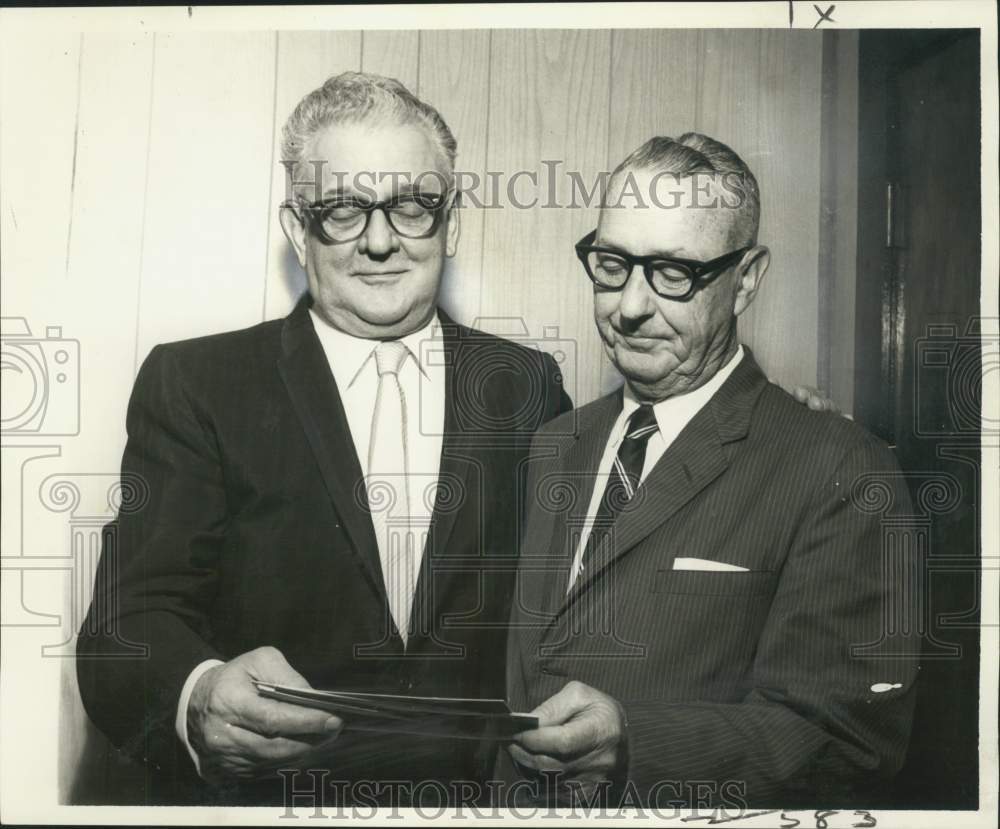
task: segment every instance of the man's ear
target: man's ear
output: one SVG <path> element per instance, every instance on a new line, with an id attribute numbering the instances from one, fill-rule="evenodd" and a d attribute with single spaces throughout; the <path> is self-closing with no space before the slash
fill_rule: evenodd
<path id="1" fill-rule="evenodd" d="M 460 209 L 456 198 L 456 202 L 451 208 L 448 214 L 446 234 L 446 245 L 445 252 L 447 257 L 452 257 L 456 254 L 458 243 L 460 236 Z"/>
<path id="2" fill-rule="evenodd" d="M 294 249 L 301 268 L 306 269 L 306 229 L 290 207 L 280 207 L 279 212 L 279 221 L 286 237 Z"/>
<path id="3" fill-rule="evenodd" d="M 740 279 L 734 305 L 734 315 L 738 316 L 750 306 L 760 288 L 770 263 L 770 251 L 766 246 L 756 245 L 745 254 L 742 262 L 739 267 Z"/>

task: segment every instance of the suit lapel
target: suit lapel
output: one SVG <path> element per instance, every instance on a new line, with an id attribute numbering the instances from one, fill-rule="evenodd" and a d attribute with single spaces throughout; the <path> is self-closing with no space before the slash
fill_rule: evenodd
<path id="1" fill-rule="evenodd" d="M 620 389 L 596 402 L 579 413 L 579 431 L 575 441 L 567 451 L 561 462 L 561 472 L 555 476 L 555 483 L 567 485 L 577 494 L 574 507 L 556 516 L 547 552 L 560 552 L 564 558 L 563 566 L 547 572 L 545 581 L 543 611 L 554 616 L 565 602 L 569 576 L 576 550 L 576 544 L 579 534 L 572 532 L 571 521 L 577 526 L 585 519 L 596 483 L 596 474 L 612 428 L 622 408 L 622 393 Z"/>
<path id="2" fill-rule="evenodd" d="M 478 509 L 480 505 L 468 496 L 469 488 L 467 483 L 472 461 L 469 457 L 470 451 L 465 445 L 460 448 L 462 399 L 464 391 L 456 382 L 456 360 L 462 359 L 459 327 L 439 309 L 445 368 L 445 410 L 441 454 L 435 503 L 426 544 L 423 553 L 411 612 L 410 627 L 412 631 L 427 631 L 433 636 L 434 624 L 440 613 L 439 607 L 448 590 L 449 583 L 460 574 L 446 567 L 449 546 L 459 514 Z M 447 651 L 450 646 L 439 642 L 436 648 Z M 412 649 L 416 642 L 411 641 L 407 649 Z M 436 647 L 424 643 L 423 649 Z"/>
<path id="3" fill-rule="evenodd" d="M 741 362 L 717 392 L 687 425 L 652 469 L 633 500 L 622 512 L 614 524 L 611 550 L 605 559 L 588 568 L 581 574 L 563 605 L 563 611 L 593 585 L 603 572 L 674 515 L 702 490 L 728 468 L 731 454 L 726 445 L 746 436 L 755 402 L 768 382 L 757 365 L 750 350 L 744 347 L 745 354 Z"/>
<path id="4" fill-rule="evenodd" d="M 465 484 L 470 470 L 469 449 L 459 449 L 462 427 L 459 412 L 468 410 L 464 397 L 469 391 L 456 382 L 456 363 L 462 358 L 459 327 L 440 310 L 439 312 L 442 328 L 443 347 L 445 358 L 445 417 L 439 473 L 439 485 L 436 495 L 432 523 L 431 545 L 428 551 L 443 554 L 451 537 L 459 510 L 450 506 L 454 495 L 467 491 Z M 477 506 L 469 504 L 466 508 Z"/>
<path id="5" fill-rule="evenodd" d="M 362 473 L 341 399 L 327 359 L 309 317 L 310 300 L 307 294 L 299 303 L 285 322 L 282 332 L 282 354 L 278 361 L 278 369 L 317 461 L 324 483 L 352 547 L 370 584 L 377 593 L 385 595 L 377 544 L 369 513 Z"/>
<path id="6" fill-rule="evenodd" d="M 726 469 L 728 460 L 723 450 L 709 412 L 704 408 L 688 425 L 653 468 L 633 499 L 618 517 L 613 526 L 612 547 L 609 554 L 599 562 L 590 562 L 578 578 L 568 598 L 568 603 L 588 589 L 603 572 L 661 524 L 667 521 L 697 493 Z"/>

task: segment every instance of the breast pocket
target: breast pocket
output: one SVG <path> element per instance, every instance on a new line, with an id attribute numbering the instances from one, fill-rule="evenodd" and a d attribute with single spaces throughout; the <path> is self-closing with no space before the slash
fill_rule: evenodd
<path id="1" fill-rule="evenodd" d="M 769 596 L 773 594 L 777 579 L 777 573 L 773 571 L 746 571 L 740 572 L 677 570 L 658 570 L 653 578 L 652 592 L 662 594 L 714 596 Z"/>

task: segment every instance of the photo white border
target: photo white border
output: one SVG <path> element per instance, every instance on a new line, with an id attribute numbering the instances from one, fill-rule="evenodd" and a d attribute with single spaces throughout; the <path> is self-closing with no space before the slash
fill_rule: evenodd
<path id="1" fill-rule="evenodd" d="M 743 3 L 626 3 L 458 5 L 328 6 L 0 9 L 0 49 L 5 38 L 44 38 L 56 32 L 102 32 L 294 30 L 533 28 L 789 28 L 788 1 Z M 39 658 L 39 632 L 4 626 L 0 640 L 0 819 L 1 823 L 198 825 L 294 825 L 275 808 L 97 807 L 57 805 L 57 756 L 45 749 L 58 746 L 58 711 L 38 710 L 31 697 L 12 697 L 8 678 L 13 671 L 33 677 L 28 687 L 59 680 L 59 661 Z M 1000 262 L 998 246 L 998 124 L 997 9 L 991 0 L 880 0 L 861 2 L 837 2 L 833 24 L 823 23 L 823 29 L 914 28 L 977 28 L 981 29 L 982 181 L 982 316 L 997 320 Z M 1000 570 L 983 568 L 980 697 L 980 808 L 978 812 L 875 811 L 878 826 L 917 829 L 997 826 L 997 726 Z M 1000 513 L 986 505 L 1000 503 L 1000 446 L 982 446 L 982 548 L 984 556 L 1000 557 Z M 983 374 L 983 423 L 995 425 L 1000 418 L 1000 371 Z M 565 818 L 530 820 L 457 818 L 449 814 L 428 824 L 485 826 L 506 823 L 564 826 L 573 824 Z M 374 825 L 407 825 L 419 821 L 413 810 L 382 810 L 378 817 L 359 822 Z M 811 29 L 817 17 L 812 2 L 795 2 L 794 29 Z M 739 820 L 740 827 L 788 826 L 773 813 Z M 659 821 L 651 817 L 641 825 L 700 826 L 710 822 Z M 803 821 L 802 827 L 813 826 L 812 812 L 794 811 L 787 814 Z M 628 825 L 635 818 L 590 821 L 607 826 Z M 303 808 L 298 819 L 319 826 Z M 831 829 L 848 824 L 841 819 L 830 818 Z M 330 818 L 321 825 L 342 825 Z"/>

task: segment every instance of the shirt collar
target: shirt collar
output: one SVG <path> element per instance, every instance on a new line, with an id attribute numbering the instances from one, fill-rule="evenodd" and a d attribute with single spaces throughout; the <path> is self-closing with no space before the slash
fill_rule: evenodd
<path id="1" fill-rule="evenodd" d="M 653 405 L 654 412 L 660 432 L 664 434 L 677 434 L 697 414 L 725 382 L 743 358 L 744 350 L 741 343 L 732 358 L 704 384 L 690 392 L 667 398 Z M 616 426 L 616 440 L 621 440 L 628 418 L 641 405 L 626 381 L 624 389 L 623 410 Z"/>
<path id="2" fill-rule="evenodd" d="M 328 359 L 338 387 L 344 389 L 348 388 L 354 383 L 369 359 L 373 359 L 374 351 L 380 341 L 354 336 L 334 327 L 310 308 L 309 312 L 315 329 Z M 431 320 L 423 327 L 400 338 L 423 376 L 430 381 L 431 376 L 420 363 L 421 343 L 430 340 L 433 335 L 433 328 L 440 325 L 436 311 Z"/>

